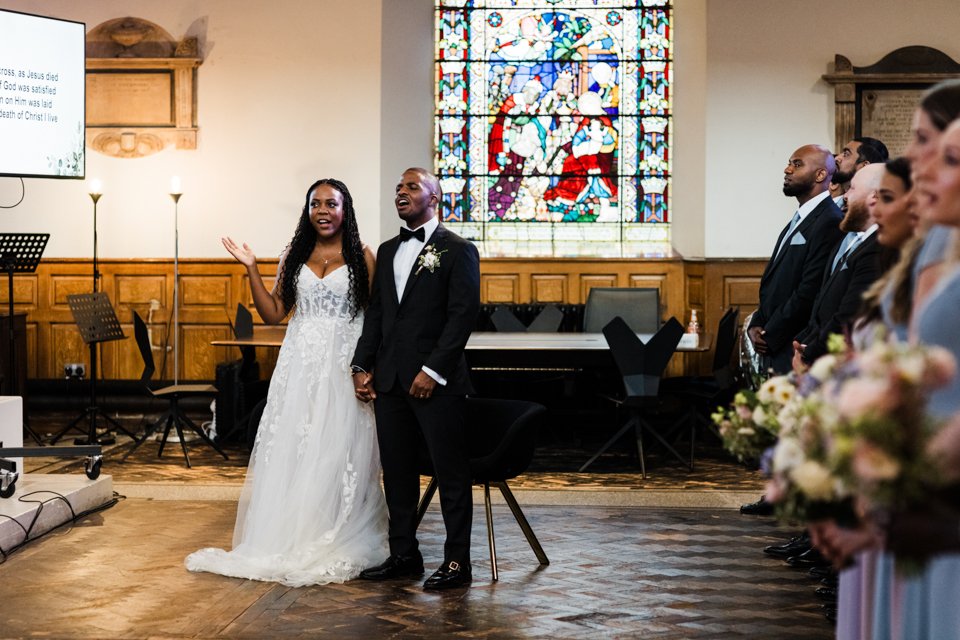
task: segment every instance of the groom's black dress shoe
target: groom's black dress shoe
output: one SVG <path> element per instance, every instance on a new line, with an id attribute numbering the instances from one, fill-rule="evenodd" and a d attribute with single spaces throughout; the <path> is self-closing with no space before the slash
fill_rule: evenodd
<path id="1" fill-rule="evenodd" d="M 360 579 L 373 580 L 386 580 L 405 577 L 418 577 L 424 573 L 423 560 L 421 555 L 418 553 L 414 555 L 405 556 L 393 555 L 389 556 L 382 564 L 363 570 L 359 575 Z"/>
<path id="2" fill-rule="evenodd" d="M 424 590 L 441 590 L 454 588 L 470 584 L 472 580 L 470 565 L 461 565 L 455 561 L 446 562 L 424 582 Z"/>

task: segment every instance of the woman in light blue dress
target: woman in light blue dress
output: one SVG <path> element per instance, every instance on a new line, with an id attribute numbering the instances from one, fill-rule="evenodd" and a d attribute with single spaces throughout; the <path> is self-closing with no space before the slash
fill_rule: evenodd
<path id="1" fill-rule="evenodd" d="M 860 553 L 855 567 L 842 573 L 838 604 L 837 639 L 844 640 L 909 638 L 934 636 L 916 636 L 914 631 L 924 626 L 919 621 L 920 601 L 928 601 L 918 584 L 900 579 L 894 571 L 893 556 L 879 549 L 875 541 L 870 549 L 863 546 L 848 545 L 844 557 L 859 549 Z M 933 224 L 924 218 L 919 223 L 928 230 L 903 246 L 900 261 L 893 269 L 879 299 L 881 316 L 886 327 L 901 340 L 907 339 L 917 317 L 916 312 L 941 275 L 944 256 L 954 232 L 952 227 Z M 941 137 L 950 122 L 960 116 L 960 82 L 950 81 L 938 85 L 925 94 L 914 116 L 911 143 L 904 154 L 912 163 L 915 178 L 917 169 L 937 154 Z M 931 204 L 926 194 L 918 195 L 914 189 L 914 209 L 922 217 Z"/>
<path id="2" fill-rule="evenodd" d="M 896 524 L 891 536 L 893 547 L 920 549 L 932 547 L 938 551 L 929 561 L 922 575 L 895 583 L 892 604 L 893 637 L 938 640 L 960 639 L 960 533 L 954 524 L 952 549 L 940 539 L 944 524 L 952 521 L 951 516 L 914 516 L 902 524 Z M 935 157 L 921 161 L 915 172 L 918 198 L 928 203 L 923 214 L 932 222 L 955 228 L 960 227 L 960 121 L 956 121 L 944 131 Z M 960 269 L 956 247 L 950 245 L 938 280 L 929 294 L 914 310 L 914 330 L 919 343 L 946 347 L 960 362 L 960 333 L 957 329 L 957 320 L 960 316 Z M 934 418 L 946 421 L 960 412 L 960 376 L 955 376 L 951 382 L 931 392 L 928 408 Z M 909 527 L 910 539 L 904 539 L 905 529 L 899 529 L 905 524 Z M 928 540 L 917 533 L 925 530 L 931 532 Z M 960 506 L 953 503 L 954 511 Z M 935 538 L 939 546 L 933 546 Z"/>

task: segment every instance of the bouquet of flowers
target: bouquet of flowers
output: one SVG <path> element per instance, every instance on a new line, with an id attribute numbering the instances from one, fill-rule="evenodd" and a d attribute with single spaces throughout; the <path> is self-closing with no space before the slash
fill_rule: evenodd
<path id="1" fill-rule="evenodd" d="M 935 428 L 925 410 L 928 392 L 947 383 L 956 372 L 953 357 L 943 349 L 879 341 L 865 351 L 851 355 L 828 354 L 817 361 L 799 383 L 794 401 L 779 414 L 780 438 L 772 454 L 767 498 L 778 505 L 782 517 L 810 520 L 831 517 L 841 522 L 854 518 L 854 500 L 860 510 L 898 510 L 921 497 L 927 488 L 939 482 L 926 448 Z"/>
<path id="2" fill-rule="evenodd" d="M 742 462 L 754 462 L 760 459 L 761 454 L 775 443 L 780 429 L 779 414 L 790 402 L 797 392 L 792 376 L 776 376 L 764 382 L 756 392 L 746 388 L 737 393 L 730 408 L 726 409 L 720 408 L 711 416 L 717 426 L 725 448 Z"/>

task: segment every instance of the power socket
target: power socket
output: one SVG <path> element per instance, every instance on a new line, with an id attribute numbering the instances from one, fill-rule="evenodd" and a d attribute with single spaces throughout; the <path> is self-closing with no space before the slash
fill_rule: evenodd
<path id="1" fill-rule="evenodd" d="M 83 379 L 85 376 L 85 365 L 82 363 L 70 363 L 64 365 L 64 377 L 67 379 Z"/>

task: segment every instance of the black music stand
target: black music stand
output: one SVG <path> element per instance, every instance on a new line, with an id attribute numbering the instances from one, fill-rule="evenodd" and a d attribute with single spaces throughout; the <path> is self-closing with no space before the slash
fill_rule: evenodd
<path id="1" fill-rule="evenodd" d="M 19 389 L 17 375 L 16 344 L 14 322 L 14 298 L 13 277 L 15 272 L 24 273 L 31 273 L 35 271 L 51 234 L 7 233 L 0 233 L 0 262 L 8 277 L 8 294 L 9 334 L 8 350 L 10 370 L 7 388 L 15 390 Z M 41 439 L 31 428 L 24 410 L 24 429 L 35 442 L 42 445 Z"/>
<path id="2" fill-rule="evenodd" d="M 56 443 L 65 433 L 74 428 L 84 419 L 90 421 L 86 438 L 75 439 L 75 445 L 97 445 L 114 444 L 115 438 L 111 435 L 97 437 L 97 416 L 101 417 L 137 442 L 137 437 L 97 406 L 96 390 L 97 376 L 97 344 L 104 342 L 125 339 L 118 319 L 106 293 L 81 294 L 68 295 L 67 299 L 76 324 L 84 341 L 90 348 L 90 405 L 69 424 L 52 438 L 51 443 Z"/>

